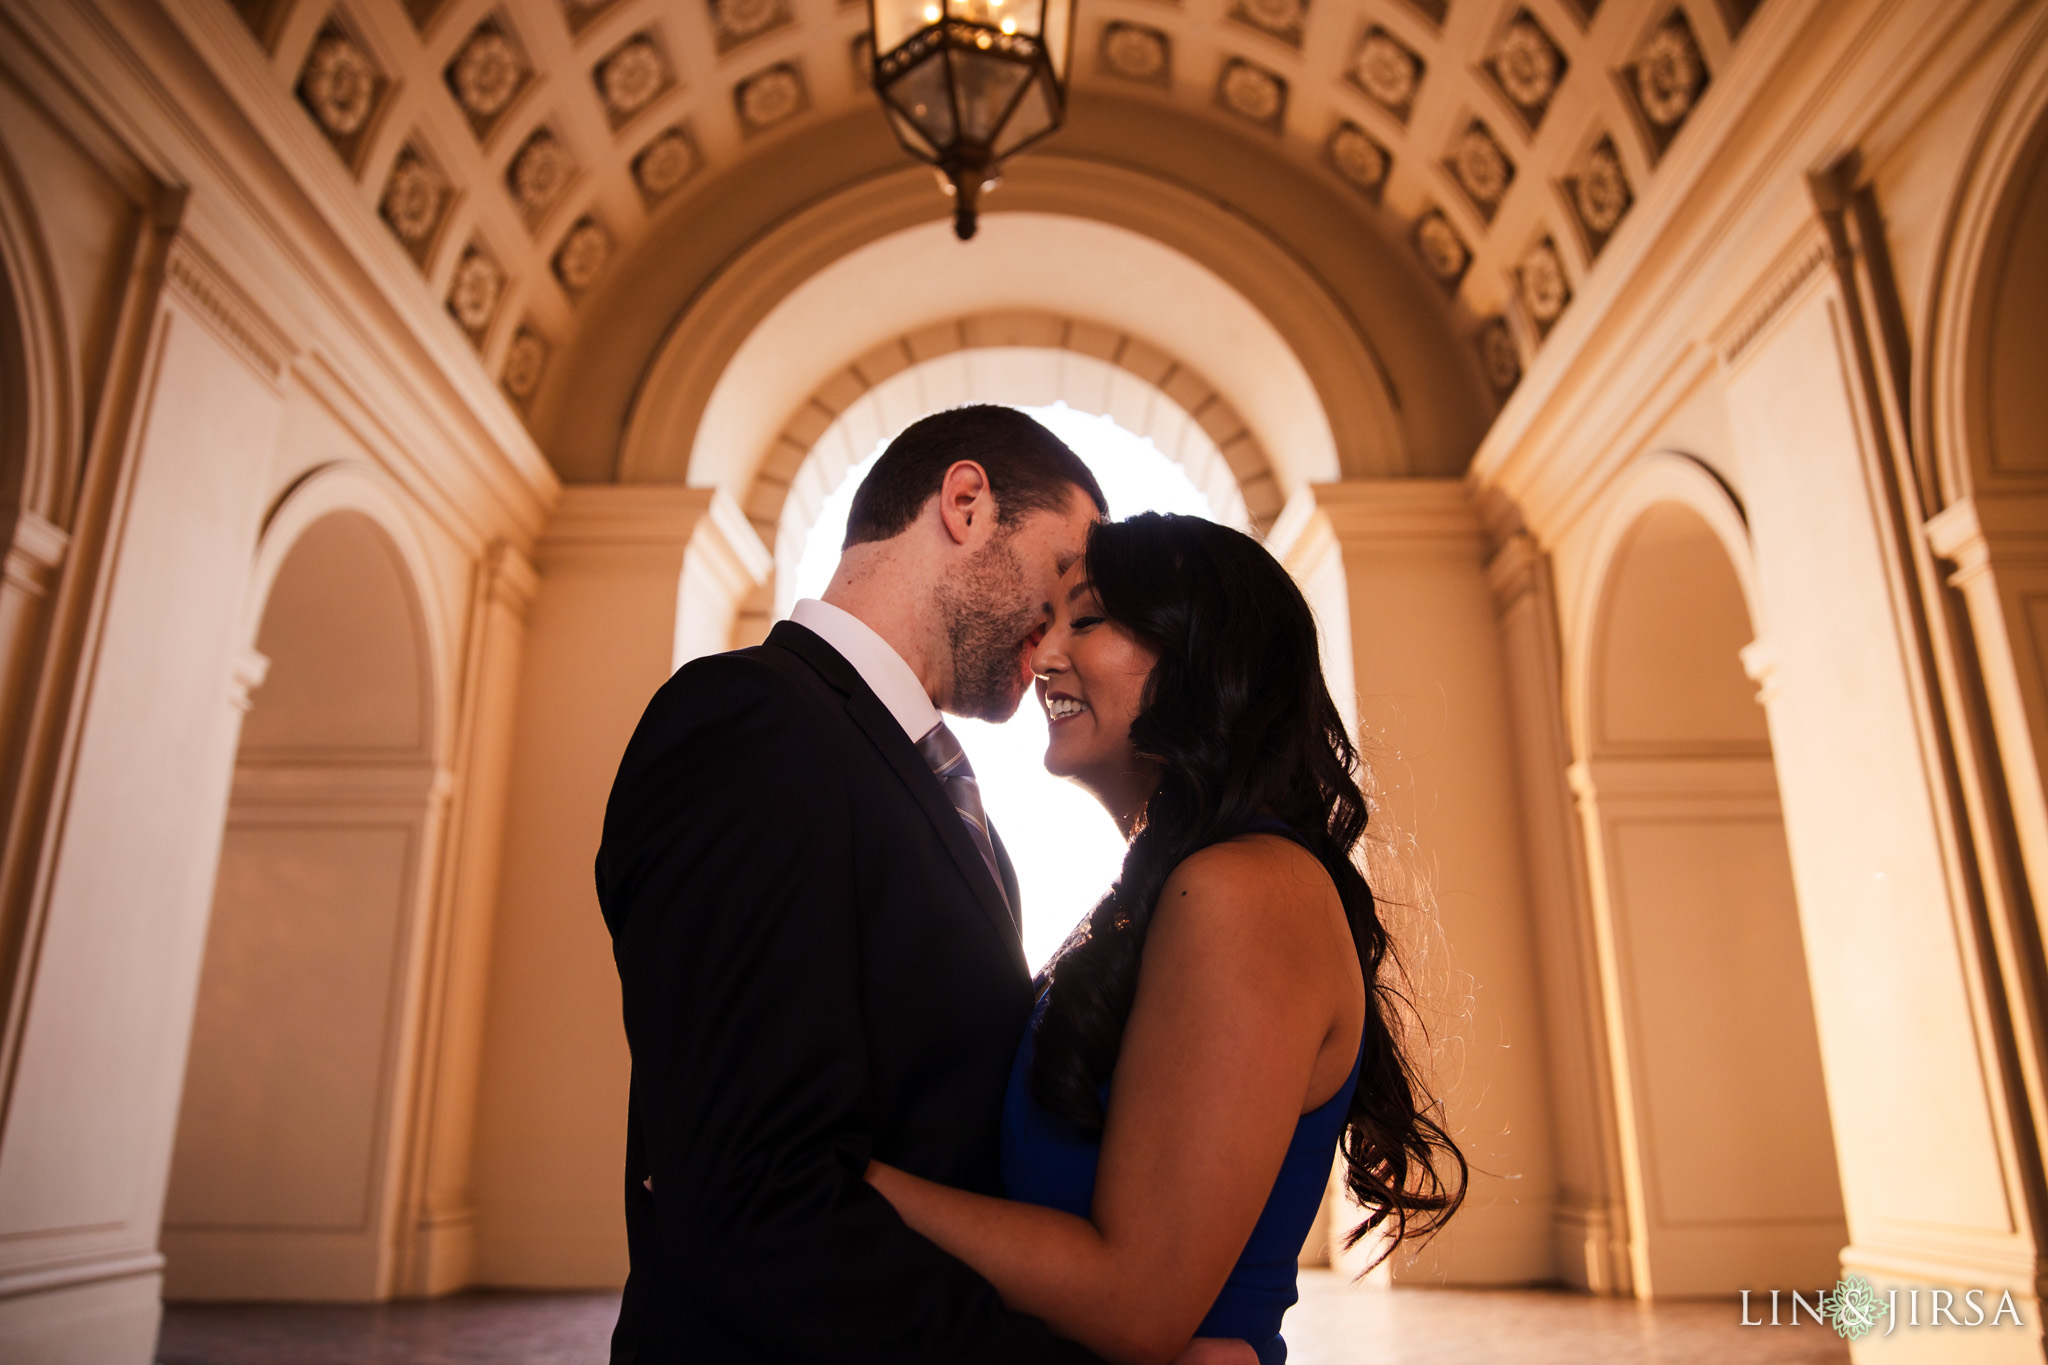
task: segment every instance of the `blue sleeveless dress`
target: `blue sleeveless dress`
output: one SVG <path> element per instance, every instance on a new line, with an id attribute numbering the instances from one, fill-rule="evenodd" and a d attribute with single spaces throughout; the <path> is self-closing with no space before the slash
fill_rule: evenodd
<path id="1" fill-rule="evenodd" d="M 1362 1061 L 1362 1044 L 1349 1075 L 1327 1102 L 1301 1115 L 1271 1193 L 1228 1280 L 1195 1336 L 1243 1339 L 1253 1346 L 1262 1365 L 1281 1365 L 1287 1356 L 1280 1330 L 1283 1314 L 1297 1301 L 1297 1257 L 1317 1213 L 1330 1173 L 1335 1145 L 1343 1129 Z M 1089 1217 L 1100 1154 L 1099 1137 L 1040 1107 L 1031 1094 L 1030 1077 L 1047 996 L 1043 988 L 1014 1062 L 1004 1102 L 1001 1149 L 1001 1173 L 1007 1197 Z"/>

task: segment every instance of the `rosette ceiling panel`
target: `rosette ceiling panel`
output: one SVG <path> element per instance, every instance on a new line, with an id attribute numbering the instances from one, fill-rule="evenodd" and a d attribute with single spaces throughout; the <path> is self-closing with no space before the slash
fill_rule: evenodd
<path id="1" fill-rule="evenodd" d="M 869 87 L 868 5 L 850 0 L 233 0 L 250 34 L 390 232 L 521 407 L 537 389 L 552 352 L 575 328 L 579 303 L 622 256 L 672 218 L 685 223 L 692 198 L 720 172 L 824 119 L 862 108 L 884 117 Z M 1217 122 L 1272 142 L 1307 173 L 1331 178 L 1439 285 L 1495 387 L 1505 393 L 1566 311 L 1735 49 L 1756 0 L 1078 0 L 1070 81 L 1073 91 L 1105 90 L 1183 111 L 1193 138 Z"/>

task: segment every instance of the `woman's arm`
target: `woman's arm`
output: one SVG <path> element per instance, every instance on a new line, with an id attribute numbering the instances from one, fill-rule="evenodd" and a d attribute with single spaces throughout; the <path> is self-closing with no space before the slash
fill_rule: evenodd
<path id="1" fill-rule="evenodd" d="M 1328 1039 L 1345 1008 L 1346 982 L 1356 980 L 1355 955 L 1334 889 L 1312 857 L 1270 836 L 1204 849 L 1177 869 L 1160 896 L 1114 1078 L 1091 1217 L 961 1192 L 876 1164 L 867 1177 L 910 1225 L 990 1279 L 1011 1308 L 1041 1317 L 1058 1332 L 1123 1365 L 1173 1361 L 1214 1302 L 1269 1196 Z"/>

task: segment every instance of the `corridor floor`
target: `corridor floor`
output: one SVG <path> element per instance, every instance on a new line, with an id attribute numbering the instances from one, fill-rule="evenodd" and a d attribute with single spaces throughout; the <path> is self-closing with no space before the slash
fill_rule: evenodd
<path id="1" fill-rule="evenodd" d="M 1301 1301 L 1285 1322 L 1292 1365 L 1756 1365 L 1818 1365 L 1849 1360 L 1846 1345 L 1823 1327 L 1742 1328 L 1733 1302 L 1642 1304 L 1549 1291 L 1380 1290 L 1353 1288 L 1329 1271 L 1304 1271 Z M 475 1293 L 432 1302 L 368 1306 L 173 1306 L 167 1311 L 157 1359 L 160 1365 L 600 1365 L 616 1310 L 616 1295 Z"/>

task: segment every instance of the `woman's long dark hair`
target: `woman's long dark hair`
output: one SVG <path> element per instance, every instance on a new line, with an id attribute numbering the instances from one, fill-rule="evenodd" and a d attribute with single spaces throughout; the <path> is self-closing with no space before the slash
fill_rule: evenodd
<path id="1" fill-rule="evenodd" d="M 1199 518 L 1148 513 L 1093 529 L 1085 565 L 1105 615 L 1158 654 L 1130 734 L 1135 751 L 1158 765 L 1159 777 L 1115 884 L 1049 966 L 1050 988 L 1030 1084 L 1039 1104 L 1094 1131 L 1103 1123 L 1101 1092 L 1115 1065 L 1137 984 L 1143 946 L 1158 897 L 1169 876 L 1189 855 L 1275 817 L 1295 831 L 1336 883 L 1368 991 L 1360 1074 L 1342 1140 L 1348 1190 L 1369 1214 L 1346 1245 L 1385 1225 L 1390 1233 L 1377 1261 L 1408 1237 L 1432 1233 L 1457 1209 L 1465 1194 L 1467 1168 L 1397 1040 L 1393 1024 L 1405 1002 L 1388 971 L 1389 942 L 1370 889 L 1353 858 L 1369 821 L 1356 752 L 1323 680 L 1314 615 L 1293 580 L 1263 547 L 1246 535 Z"/>

